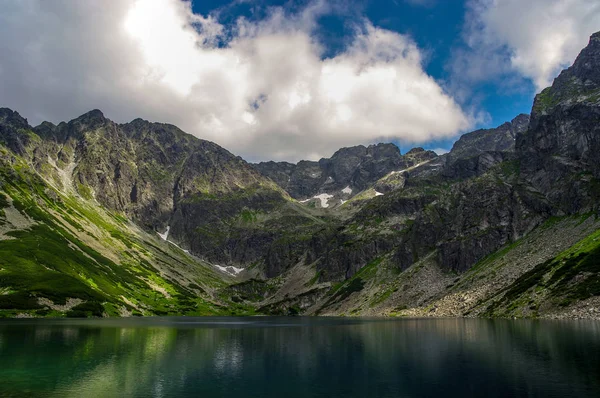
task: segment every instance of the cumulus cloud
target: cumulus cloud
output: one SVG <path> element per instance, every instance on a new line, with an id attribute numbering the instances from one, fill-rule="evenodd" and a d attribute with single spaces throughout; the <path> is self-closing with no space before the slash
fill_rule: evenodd
<path id="1" fill-rule="evenodd" d="M 178 0 L 123 0 L 111 2 L 109 7 L 103 2 L 22 0 L 0 3 L 0 105 L 14 108 L 35 123 L 46 119 L 55 122 L 72 118 L 93 108 L 98 108 L 115 121 L 125 122 L 137 117 L 172 123 L 201 138 L 211 140 L 248 159 L 293 159 L 326 157 L 341 146 L 393 139 L 413 143 L 449 137 L 469 127 L 472 121 L 432 78 L 425 73 L 420 50 L 409 37 L 376 27 L 366 20 L 356 24 L 355 34 L 346 49 L 333 58 L 323 58 L 324 50 L 316 38 L 317 18 L 332 11 L 325 1 L 315 1 L 293 15 L 281 8 L 272 8 L 265 19 L 257 22 L 239 18 L 233 27 L 222 26 L 214 17 L 192 14 L 191 3 Z"/>
<path id="2" fill-rule="evenodd" d="M 471 0 L 467 7 L 465 30 L 466 49 L 457 49 L 454 54 L 452 67 L 454 75 L 472 82 L 488 80 L 501 77 L 514 86 L 519 83 L 519 76 L 530 80 L 538 91 L 550 85 L 553 79 L 560 71 L 572 63 L 581 49 L 586 46 L 590 35 L 600 29 L 600 2 L 592 0 L 496 0 Z M 516 72 L 518 76 L 511 76 Z"/>

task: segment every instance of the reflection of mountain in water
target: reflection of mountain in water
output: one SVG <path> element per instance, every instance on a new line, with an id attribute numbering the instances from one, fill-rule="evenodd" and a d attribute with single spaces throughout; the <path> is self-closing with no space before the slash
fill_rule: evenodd
<path id="1" fill-rule="evenodd" d="M 39 322 L 0 323 L 0 395 L 67 396 L 250 396 L 296 397 L 313 396 L 472 396 L 597 396 L 600 392 L 600 325 L 592 322 L 552 322 L 455 319 L 435 320 L 366 321 L 318 319 L 256 319 L 228 326 L 212 319 L 177 324 L 162 320 L 123 320 L 91 323 Z"/>

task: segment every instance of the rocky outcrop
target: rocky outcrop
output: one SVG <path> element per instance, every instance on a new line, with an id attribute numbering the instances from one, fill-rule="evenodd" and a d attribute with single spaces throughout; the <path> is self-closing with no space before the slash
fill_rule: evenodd
<path id="1" fill-rule="evenodd" d="M 31 143 L 31 136 L 25 132 L 29 129 L 29 126 L 26 119 L 22 118 L 18 113 L 6 108 L 0 108 L 0 143 L 4 145 L 12 151 L 19 155 L 24 155 L 26 152 L 26 147 Z"/>

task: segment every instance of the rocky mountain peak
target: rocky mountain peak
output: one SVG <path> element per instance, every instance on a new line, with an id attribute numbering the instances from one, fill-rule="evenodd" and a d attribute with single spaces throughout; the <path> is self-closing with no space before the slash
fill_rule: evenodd
<path id="1" fill-rule="evenodd" d="M 420 147 L 416 147 L 408 151 L 404 156 L 405 159 L 409 159 L 416 163 L 420 163 L 424 161 L 430 160 L 438 157 L 437 153 L 433 151 L 429 150 L 425 150 L 424 148 Z"/>
<path id="2" fill-rule="evenodd" d="M 583 49 L 575 61 L 572 67 L 573 73 L 576 76 L 582 79 L 587 85 L 594 84 L 596 87 L 600 85 L 600 70 L 598 66 L 600 63 L 600 31 L 591 36 L 587 47 Z"/>
<path id="3" fill-rule="evenodd" d="M 507 122 L 495 128 L 477 130 L 463 135 L 457 140 L 448 156 L 449 164 L 459 159 L 463 159 L 473 157 L 483 153 L 492 151 L 497 152 L 512 152 L 515 148 L 515 142 L 517 135 L 526 131 L 528 127 L 530 119 L 529 115 L 522 114 L 514 118 L 511 122 Z"/>
<path id="4" fill-rule="evenodd" d="M 597 191 L 595 178 L 600 178 L 600 126 L 597 121 L 600 110 L 600 32 L 592 35 L 588 46 L 582 50 L 572 66 L 562 71 L 552 85 L 536 96 L 532 110 L 532 116 L 528 131 L 517 137 L 517 153 L 521 160 L 521 173 L 539 191 L 547 192 L 550 200 L 560 203 L 564 212 L 569 213 L 592 207 L 596 201 L 594 197 Z"/>
<path id="5" fill-rule="evenodd" d="M 380 143 L 367 146 L 360 145 L 342 148 L 335 152 L 331 158 L 323 158 L 317 162 L 301 161 L 294 165 L 286 162 L 263 162 L 255 165 L 256 169 L 262 174 L 270 178 L 296 199 L 302 199 L 311 198 L 319 194 L 337 194 L 343 191 L 345 199 L 365 189 L 390 172 L 407 168 L 412 164 L 413 160 L 402 156 L 399 147 L 391 143 Z"/>
<path id="6" fill-rule="evenodd" d="M 28 128 L 28 124 L 27 119 L 23 118 L 19 113 L 8 108 L 0 108 L 0 124 L 5 125 L 9 125 L 16 129 L 24 128 L 24 129 Z"/>
<path id="7" fill-rule="evenodd" d="M 528 127 L 530 119 L 530 115 L 526 114 L 521 114 L 511 120 L 510 124 L 511 124 L 513 128 L 517 133 L 525 131 Z"/>
<path id="8" fill-rule="evenodd" d="M 348 147 L 344 147 L 337 150 L 329 159 L 338 158 L 340 157 L 352 155 L 353 156 L 362 156 L 366 154 L 367 149 L 365 146 L 361 145 L 357 145 L 357 146 Z M 328 159 L 329 158 L 322 158 L 324 159 Z"/>
<path id="9" fill-rule="evenodd" d="M 401 156 L 400 148 L 396 145 L 391 143 L 379 143 L 377 144 L 373 144 L 368 146 L 367 151 L 368 154 L 371 154 L 376 157 L 391 156 Z"/>
<path id="10" fill-rule="evenodd" d="M 70 125 L 80 131 L 89 130 L 95 130 L 106 125 L 109 121 L 99 109 L 95 109 L 88 112 L 69 122 L 69 126 Z"/>
<path id="11" fill-rule="evenodd" d="M 549 114 L 556 106 L 569 106 L 574 103 L 581 103 L 585 102 L 594 103 L 598 103 L 600 99 L 600 31 L 591 36 L 588 46 L 583 49 L 578 56 L 572 66 L 562 71 L 559 76 L 555 79 L 551 87 L 545 89 L 535 97 L 534 103 L 532 109 L 532 123 L 537 123 L 538 116 Z"/>
<path id="12" fill-rule="evenodd" d="M 0 144 L 3 144 L 16 153 L 20 155 L 25 153 L 27 146 L 32 139 L 31 135 L 26 131 L 31 129 L 30 128 L 25 118 L 21 117 L 18 113 L 7 108 L 0 108 Z"/>
<path id="13" fill-rule="evenodd" d="M 421 147 L 415 147 L 417 148 L 413 148 L 406 153 L 406 155 L 415 155 L 420 153 L 425 152 L 425 149 Z"/>

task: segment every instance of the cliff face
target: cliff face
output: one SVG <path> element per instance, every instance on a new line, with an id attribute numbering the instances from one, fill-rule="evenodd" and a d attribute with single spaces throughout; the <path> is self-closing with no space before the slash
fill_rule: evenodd
<path id="1" fill-rule="evenodd" d="M 589 45 L 582 51 L 571 67 L 563 71 L 555 80 L 552 86 L 544 90 L 536 96 L 533 106 L 529 131 L 517 136 L 517 150 L 521 165 L 524 179 L 547 197 L 556 206 L 558 211 L 569 214 L 581 211 L 589 211 L 596 207 L 599 190 L 597 180 L 600 176 L 600 125 L 598 121 L 600 117 L 600 34 L 596 33 L 590 39 Z"/>
<path id="2" fill-rule="evenodd" d="M 515 142 L 517 135 L 527 130 L 530 119 L 529 115 L 521 114 L 515 118 L 510 122 L 505 123 L 495 129 L 479 130 L 465 134 L 454 144 L 452 149 L 448 156 L 449 163 L 462 158 L 470 158 L 486 152 L 510 152 L 515 150 Z"/>

